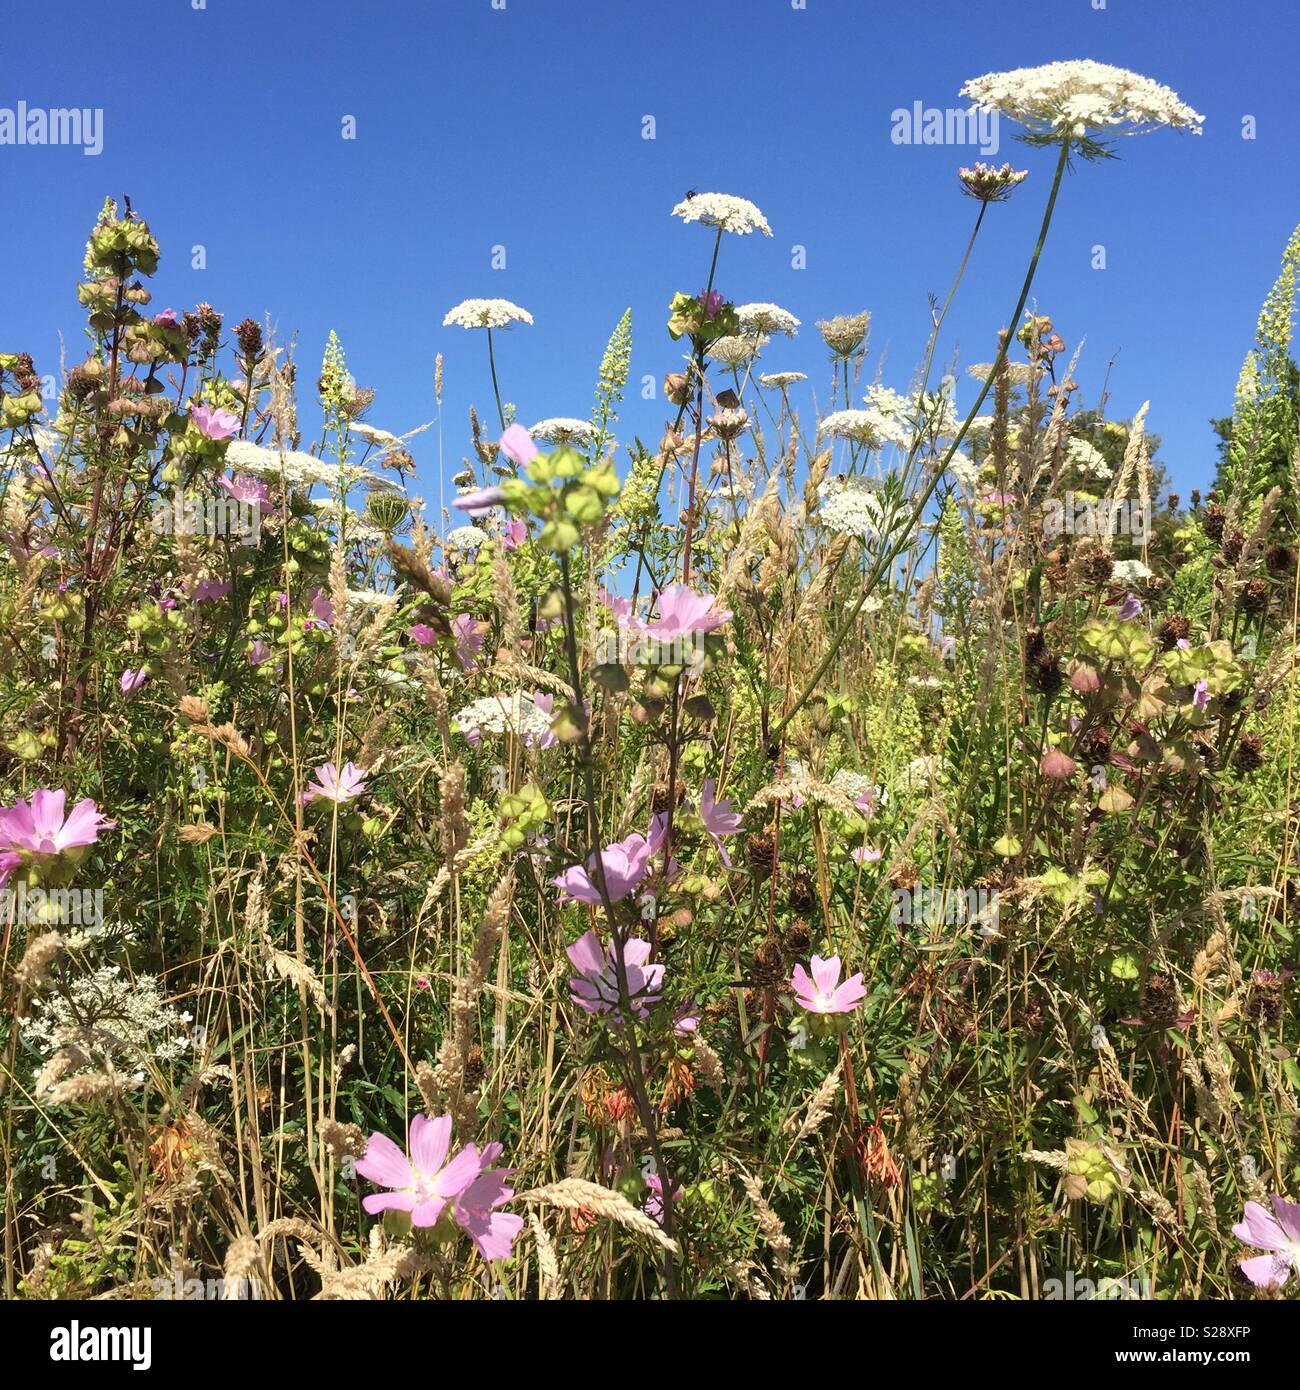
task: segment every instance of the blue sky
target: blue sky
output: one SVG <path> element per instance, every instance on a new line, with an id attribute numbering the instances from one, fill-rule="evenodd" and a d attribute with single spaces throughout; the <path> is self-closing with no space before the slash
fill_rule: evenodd
<path id="1" fill-rule="evenodd" d="M 1300 217 L 1300 145 L 1295 134 L 1294 79 L 1300 7 L 1266 0 L 1084 0 L 881 3 L 864 0 L 509 0 L 268 3 L 264 0 L 164 0 L 132 10 L 66 0 L 6 25 L 0 107 L 102 107 L 104 151 L 0 146 L 9 210 L 3 221 L 0 349 L 33 351 L 42 371 L 56 369 L 62 332 L 71 363 L 81 355 L 75 288 L 86 234 L 105 195 L 128 192 L 163 244 L 154 308 L 211 302 L 234 321 L 270 312 L 282 336 L 296 335 L 302 380 L 312 382 L 328 329 L 339 331 L 354 376 L 379 392 L 372 423 L 400 432 L 432 418 L 434 354 L 447 356 L 443 433 L 448 474 L 468 447 L 467 405 L 491 406 L 482 335 L 440 326 L 445 309 L 467 296 L 506 296 L 537 319 L 499 344 L 503 393 L 524 420 L 589 413 L 599 355 L 623 308 L 633 308 L 633 377 L 619 435 L 658 440 L 667 407 L 640 398 L 640 377 L 674 370 L 681 359 L 664 328 L 670 294 L 704 285 L 712 234 L 668 217 L 688 187 L 743 194 L 764 209 L 775 237 L 725 238 L 717 284 L 731 299 L 777 301 L 805 322 L 798 340 L 769 348 L 766 368 L 807 370 L 824 403 L 829 373 L 814 320 L 867 307 L 874 314 L 868 376 L 905 388 L 928 335 L 927 292 L 945 293 L 976 210 L 958 191 L 955 169 L 983 156 L 973 147 L 893 144 L 894 109 L 957 106 L 962 81 L 988 71 L 1080 56 L 1117 63 L 1165 82 L 1208 118 L 1201 138 L 1165 132 L 1122 143 L 1119 160 L 1079 167 L 1067 180 L 1034 292 L 1070 348 L 1086 338 L 1079 380 L 1092 403 L 1112 357 L 1110 415 L 1127 417 L 1145 398 L 1177 488 L 1206 484 L 1215 459 L 1207 418 L 1224 412 L 1287 236 Z M 940 347 L 940 360 L 987 361 L 1014 302 L 1051 178 L 1052 154 L 1020 146 L 1005 122 L 997 155 L 1031 171 L 1012 202 L 992 209 Z M 436 433 L 415 445 L 424 495 L 438 497 Z M 192 246 L 205 247 L 206 269 L 191 269 Z M 793 246 L 806 247 L 806 269 L 791 268 Z M 1242 139 L 1242 117 L 1255 117 L 1256 139 Z M 1106 269 L 1091 268 L 1096 245 L 1105 246 Z M 355 117 L 356 139 L 342 139 L 344 117 Z"/>

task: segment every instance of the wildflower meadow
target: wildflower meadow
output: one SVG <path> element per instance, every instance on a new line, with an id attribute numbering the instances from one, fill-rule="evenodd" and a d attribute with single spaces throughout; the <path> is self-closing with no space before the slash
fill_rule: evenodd
<path id="1" fill-rule="evenodd" d="M 1105 199 L 1116 160 L 1154 170 L 1207 129 L 1195 91 L 1172 91 L 1153 52 L 1150 77 L 1086 58 L 980 73 L 938 98 L 1001 129 L 999 155 L 954 149 L 948 189 L 923 214 L 956 230 L 917 361 L 887 354 L 866 267 L 860 297 L 803 320 L 775 301 L 734 302 L 727 285 L 772 244 L 762 188 L 724 178 L 651 202 L 630 177 L 616 216 L 670 227 L 674 260 L 639 266 L 663 307 L 649 322 L 610 299 L 601 340 L 563 365 L 564 397 L 517 406 L 514 346 L 551 325 L 481 280 L 448 288 L 430 323 L 427 412 L 393 419 L 382 382 L 355 375 L 344 327 L 310 342 L 266 309 L 187 301 L 186 257 L 153 230 L 163 210 L 109 188 L 85 212 L 56 311 L 78 322 L 58 356 L 0 336 L 0 1123 L 6 1300 L 132 1304 L 158 1300 L 1131 1302 L 1213 1300 L 1257 1311 L 1300 1290 L 1300 1006 L 1297 1002 L 1300 377 L 1293 354 L 1300 229 L 1275 246 L 1227 416 L 1202 428 L 1217 461 L 1212 482 L 1189 493 L 1164 457 L 1157 407 L 1116 412 L 1085 368 L 1091 324 L 1058 320 L 1045 259 L 1063 205 Z M 977 278 L 1001 305 L 975 341 L 951 342 L 950 315 Z M 982 252 L 1029 205 L 1033 232 L 991 285 Z M 451 377 L 475 404 L 446 409 Z"/>

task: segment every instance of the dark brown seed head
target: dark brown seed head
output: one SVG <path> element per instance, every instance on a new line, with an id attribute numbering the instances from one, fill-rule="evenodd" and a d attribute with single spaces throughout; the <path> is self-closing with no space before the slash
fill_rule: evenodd
<path id="1" fill-rule="evenodd" d="M 1185 640 L 1189 638 L 1191 629 L 1190 621 L 1183 615 L 1175 613 L 1168 616 L 1158 629 L 1157 636 L 1163 650 L 1172 650 L 1180 640 Z"/>
<path id="2" fill-rule="evenodd" d="M 747 858 L 751 870 L 759 879 L 770 877 L 774 869 L 776 861 L 776 839 L 770 832 L 761 831 L 749 835 L 746 845 Z"/>
<path id="3" fill-rule="evenodd" d="M 1248 775 L 1258 770 L 1263 764 L 1265 760 L 1262 747 L 1262 740 L 1258 735 L 1246 734 L 1241 737 L 1233 757 L 1233 765 L 1239 772 Z"/>
<path id="4" fill-rule="evenodd" d="M 757 987 L 767 989 L 774 988 L 786 979 L 785 957 L 780 939 L 774 935 L 768 935 L 756 948 L 748 976 Z"/>
<path id="5" fill-rule="evenodd" d="M 1261 612 L 1267 607 L 1269 598 L 1269 582 L 1262 578 L 1255 578 L 1246 582 L 1238 594 L 1237 599 L 1238 606 L 1242 612 L 1254 614 Z"/>
<path id="6" fill-rule="evenodd" d="M 783 944 L 790 958 L 796 960 L 801 960 L 806 958 L 811 947 L 812 941 L 811 929 L 807 919 L 799 917 L 787 927 L 783 935 Z"/>

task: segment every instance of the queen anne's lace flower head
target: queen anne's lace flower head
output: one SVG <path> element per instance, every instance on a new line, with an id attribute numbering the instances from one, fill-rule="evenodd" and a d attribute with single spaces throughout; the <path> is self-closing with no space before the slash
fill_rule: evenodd
<path id="1" fill-rule="evenodd" d="M 1134 559 L 1115 561 L 1113 566 L 1112 577 L 1117 583 L 1126 584 L 1137 584 L 1153 578 L 1153 573 L 1150 568 L 1141 561 Z"/>
<path id="2" fill-rule="evenodd" d="M 1102 453 L 1088 440 L 1078 437 L 1073 437 L 1066 442 L 1066 453 L 1069 460 L 1083 473 L 1091 478 L 1104 481 L 1112 477 L 1113 472 Z"/>
<path id="3" fill-rule="evenodd" d="M 400 445 L 401 441 L 399 436 L 361 421 L 352 421 L 349 426 L 350 433 L 363 442 L 386 451 Z"/>
<path id="4" fill-rule="evenodd" d="M 444 317 L 443 326 L 459 326 L 466 329 L 504 329 L 517 322 L 532 326 L 534 320 L 531 314 L 509 300 L 501 299 L 467 299 L 453 307 Z"/>
<path id="5" fill-rule="evenodd" d="M 865 340 L 870 321 L 869 310 L 850 315 L 837 315 L 827 320 L 818 321 L 816 325 L 826 345 L 836 357 L 850 357 L 861 348 Z"/>
<path id="6" fill-rule="evenodd" d="M 555 417 L 539 421 L 530 428 L 529 433 L 532 437 L 555 445 L 574 444 L 580 447 L 590 446 L 596 440 L 597 432 L 588 421 L 569 417 Z"/>
<path id="7" fill-rule="evenodd" d="M 817 515 L 824 526 L 833 531 L 867 540 L 873 539 L 880 534 L 884 520 L 884 509 L 878 493 L 864 477 L 829 478 L 819 486 Z"/>
<path id="8" fill-rule="evenodd" d="M 1017 186 L 1028 177 L 1028 170 L 1016 171 L 1008 161 L 999 168 L 979 162 L 972 168 L 960 168 L 958 176 L 965 193 L 983 203 L 1006 201 Z"/>
<path id="9" fill-rule="evenodd" d="M 470 553 L 477 551 L 489 538 L 486 532 L 475 526 L 463 526 L 452 529 L 445 538 L 445 546 L 449 549 L 455 549 L 463 552 Z"/>
<path id="10" fill-rule="evenodd" d="M 1072 60 L 990 74 L 967 81 L 961 92 L 983 110 L 995 111 L 1024 125 L 1031 137 L 1057 139 L 1067 136 L 1084 139 L 1101 136 L 1140 134 L 1165 126 L 1200 133 L 1204 117 L 1178 99 L 1177 93 L 1153 80 L 1127 70 L 1089 60 Z"/>
<path id="11" fill-rule="evenodd" d="M 757 206 L 747 199 L 722 193 L 707 192 L 693 194 L 676 205 L 670 213 L 688 223 L 696 222 L 740 235 L 748 234 L 756 230 L 769 237 L 772 233 L 768 222 Z"/>
<path id="12" fill-rule="evenodd" d="M 461 733 L 476 743 L 483 733 L 499 734 L 512 733 L 531 745 L 540 745 L 551 741 L 551 716 L 539 706 L 535 697 L 521 691 L 504 691 L 473 701 L 455 714 L 454 723 Z"/>
<path id="13" fill-rule="evenodd" d="M 713 361 L 724 367 L 735 368 L 743 366 L 755 357 L 759 348 L 762 344 L 751 338 L 733 335 L 719 337 L 709 345 L 708 354 Z"/>
<path id="14" fill-rule="evenodd" d="M 737 306 L 736 312 L 744 333 L 751 335 L 772 335 L 778 333 L 796 337 L 800 322 L 793 314 L 773 303 L 757 302 Z"/>
<path id="15" fill-rule="evenodd" d="M 377 473 L 354 464 L 341 465 L 324 460 L 302 451 L 267 448 L 237 439 L 229 444 L 225 457 L 226 464 L 235 471 L 269 482 L 283 482 L 290 487 L 327 486 L 337 495 L 346 487 L 363 486 L 373 492 L 393 492 L 401 490 L 399 485 Z"/>
<path id="16" fill-rule="evenodd" d="M 875 411 L 849 409 L 830 413 L 820 423 L 820 434 L 832 438 L 840 438 L 871 447 L 878 447 L 881 442 L 880 434 L 881 416 Z"/>
<path id="17" fill-rule="evenodd" d="M 761 385 L 766 388 L 783 389 L 791 385 L 807 380 L 807 374 L 800 372 L 781 372 L 760 375 L 759 380 Z"/>

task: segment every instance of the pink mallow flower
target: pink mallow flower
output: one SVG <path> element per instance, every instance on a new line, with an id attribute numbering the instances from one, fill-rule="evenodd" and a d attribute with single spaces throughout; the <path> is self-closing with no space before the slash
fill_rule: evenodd
<path id="1" fill-rule="evenodd" d="M 508 427 L 500 437 L 499 444 L 501 451 L 517 466 L 524 466 L 538 455 L 539 451 L 531 436 L 525 428 L 516 423 Z"/>
<path id="2" fill-rule="evenodd" d="M 614 941 L 610 942 L 607 951 L 602 952 L 599 938 L 594 930 L 590 930 L 565 951 L 579 976 L 569 980 L 572 1001 L 588 1013 L 614 1013 L 616 1021 L 622 1022 L 619 1012 L 621 1003 Z M 648 1017 L 648 1006 L 658 1001 L 664 973 L 663 964 L 648 964 L 651 947 L 649 941 L 632 937 L 624 943 L 623 954 L 630 1003 L 637 1018 Z"/>
<path id="3" fill-rule="evenodd" d="M 352 800 L 366 790 L 366 772 L 349 761 L 340 772 L 332 761 L 316 768 L 316 781 L 310 783 L 302 795 L 305 803 L 319 798 L 342 804 Z"/>
<path id="4" fill-rule="evenodd" d="M 861 865 L 878 862 L 882 858 L 883 850 L 870 845 L 862 845 L 854 848 L 851 852 L 851 858 L 856 864 Z"/>
<path id="5" fill-rule="evenodd" d="M 500 487 L 487 487 L 461 494 L 453 500 L 452 505 L 456 509 L 466 511 L 473 519 L 487 514 L 492 508 L 500 504 L 504 499 L 505 494 Z"/>
<path id="6" fill-rule="evenodd" d="M 490 1261 L 506 1258 L 524 1223 L 522 1216 L 495 1210 L 514 1196 L 514 1190 L 503 1181 L 514 1170 L 490 1167 L 503 1150 L 501 1144 L 494 1142 L 486 1145 L 479 1154 L 481 1171 L 468 1188 L 455 1199 L 454 1220 L 469 1236 L 484 1259 Z"/>
<path id="7" fill-rule="evenodd" d="M 743 817 L 734 810 L 731 802 L 726 799 L 715 801 L 716 785 L 715 779 L 706 779 L 703 784 L 700 797 L 698 813 L 705 830 L 718 850 L 725 867 L 729 868 L 733 865 L 729 854 L 722 842 L 721 836 L 734 834 L 741 826 Z"/>
<path id="8" fill-rule="evenodd" d="M 1130 621 L 1140 616 L 1143 611 L 1143 604 L 1133 593 L 1127 593 L 1119 608 L 1118 617 L 1124 621 Z"/>
<path id="9" fill-rule="evenodd" d="M 723 295 L 717 290 L 706 289 L 701 291 L 698 297 L 704 311 L 705 320 L 712 320 L 722 308 L 724 303 Z"/>
<path id="10" fill-rule="evenodd" d="M 660 593 L 658 600 L 658 617 L 646 626 L 646 633 L 660 640 L 712 632 L 731 619 L 732 613 L 726 609 L 714 609 L 715 595 L 701 594 L 682 584 L 674 584 Z"/>
<path id="11" fill-rule="evenodd" d="M 335 609 L 320 587 L 315 587 L 312 591 L 310 597 L 310 609 L 315 619 L 331 628 L 335 622 Z"/>
<path id="12" fill-rule="evenodd" d="M 112 828 L 116 823 L 104 817 L 93 799 L 87 798 L 79 802 L 64 819 L 65 795 L 63 790 L 37 789 L 29 801 L 20 801 L 10 808 L 0 811 L 0 850 L 12 855 L 24 852 L 45 856 L 52 856 L 83 849 L 97 841 L 101 830 Z"/>
<path id="13" fill-rule="evenodd" d="M 216 602 L 228 597 L 231 591 L 231 586 L 229 582 L 208 579 L 199 582 L 194 587 L 190 595 L 191 599 L 194 603 Z"/>
<path id="14" fill-rule="evenodd" d="M 433 628 L 426 624 L 416 622 L 408 630 L 408 636 L 421 647 L 428 647 L 434 645 L 437 640 L 437 634 Z"/>
<path id="15" fill-rule="evenodd" d="M 841 961 L 837 955 L 825 960 L 814 954 L 811 961 L 811 978 L 800 963 L 795 966 L 790 983 L 800 1007 L 809 1013 L 826 1015 L 852 1012 L 867 994 L 860 971 L 840 985 Z"/>
<path id="16" fill-rule="evenodd" d="M 0 852 L 0 889 L 4 888 L 14 870 L 21 867 L 22 861 L 19 855 L 10 851 Z"/>
<path id="17" fill-rule="evenodd" d="M 134 670 L 127 668 L 121 674 L 119 678 L 119 686 L 123 695 L 128 698 L 134 696 L 148 679 L 148 674 L 144 667 Z"/>
<path id="18" fill-rule="evenodd" d="M 482 1164 L 478 1149 L 471 1144 L 448 1162 L 452 1123 L 450 1115 L 431 1120 L 420 1114 L 411 1120 L 409 1135 L 409 1157 L 386 1135 L 372 1132 L 364 1157 L 356 1164 L 356 1172 L 366 1179 L 390 1190 L 364 1196 L 363 1207 L 371 1216 L 389 1210 L 408 1212 L 414 1227 L 430 1227 L 436 1225 L 446 1205 L 463 1195 L 481 1174 Z"/>
<path id="19" fill-rule="evenodd" d="M 247 506 L 257 506 L 260 513 L 264 515 L 272 510 L 269 490 L 267 484 L 246 474 L 237 474 L 228 480 L 224 475 L 218 478 L 218 484 L 232 499 Z"/>
<path id="20" fill-rule="evenodd" d="M 505 527 L 501 539 L 502 550 L 511 551 L 525 543 L 528 537 L 526 521 L 518 519 L 512 519 Z"/>
<path id="21" fill-rule="evenodd" d="M 662 1226 L 664 1218 L 663 1185 L 662 1179 L 656 1171 L 645 1175 L 645 1181 L 648 1191 L 643 1204 L 643 1212 Z M 674 1208 L 684 1195 L 684 1189 L 679 1185 L 673 1192 L 672 1199 Z"/>
<path id="22" fill-rule="evenodd" d="M 466 670 L 473 669 L 478 663 L 478 658 L 482 650 L 486 634 L 486 626 L 466 613 L 453 618 L 451 628 L 456 657 L 462 668 Z"/>
<path id="23" fill-rule="evenodd" d="M 1271 1214 L 1259 1203 L 1251 1201 L 1245 1204 L 1243 1222 L 1233 1226 L 1233 1233 L 1242 1242 L 1268 1253 L 1243 1260 L 1240 1264 L 1241 1270 L 1254 1285 L 1261 1288 L 1286 1285 L 1292 1272 L 1300 1272 L 1300 1203 L 1292 1203 L 1274 1194 L 1271 1198 L 1273 1210 Z"/>
<path id="24" fill-rule="evenodd" d="M 228 410 L 206 405 L 199 405 L 191 409 L 189 418 L 199 433 L 209 440 L 218 441 L 229 439 L 238 429 L 240 423 L 239 416 Z"/>
<path id="25" fill-rule="evenodd" d="M 262 639 L 258 638 L 252 644 L 248 650 L 248 658 L 249 664 L 255 667 L 260 665 L 269 659 L 272 655 L 272 651 L 268 644 Z"/>
<path id="26" fill-rule="evenodd" d="M 610 902 L 618 902 L 634 890 L 646 875 L 652 858 L 663 842 L 663 824 L 656 816 L 649 839 L 638 831 L 608 846 L 599 853 Z M 595 855 L 585 865 L 573 865 L 552 881 L 566 899 L 599 907 L 603 901 L 595 875 Z"/>

